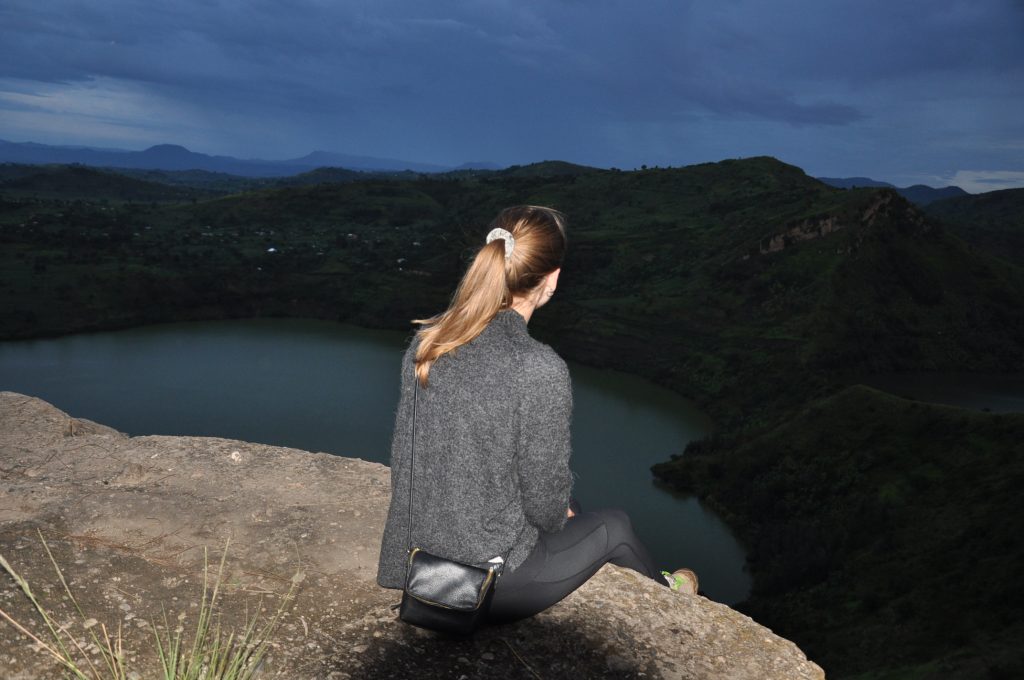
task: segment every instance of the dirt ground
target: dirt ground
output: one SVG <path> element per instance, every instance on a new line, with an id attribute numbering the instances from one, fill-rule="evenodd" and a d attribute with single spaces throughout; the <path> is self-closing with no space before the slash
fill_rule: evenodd
<path id="1" fill-rule="evenodd" d="M 469 640 L 449 639 L 401 624 L 392 608 L 400 594 L 375 585 L 376 561 L 390 493 L 388 467 L 360 460 L 217 438 L 148 436 L 128 437 L 102 425 L 69 416 L 40 399 L 0 391 L 0 554 L 27 580 L 38 597 L 90 652 L 90 630 L 122 631 L 132 679 L 159 678 L 151 624 L 183 628 L 188 641 L 203 592 L 204 568 L 211 584 L 226 545 L 227 553 L 217 608 L 224 627 L 239 629 L 256 609 L 271 617 L 292 585 L 296 586 L 258 677 L 273 678 L 563 678 L 823 678 L 823 672 L 790 643 L 729 608 L 701 597 L 675 594 L 629 571 L 608 566 L 575 594 L 533 619 L 508 626 L 487 628 Z M 0 677 L 11 680 L 61 677 L 59 667 L 11 625 L 0 620 Z M 43 638 L 43 625 L 12 578 L 0 573 L 0 609 Z M 88 629 L 66 596 L 40 538 L 46 542 L 84 613 Z"/>

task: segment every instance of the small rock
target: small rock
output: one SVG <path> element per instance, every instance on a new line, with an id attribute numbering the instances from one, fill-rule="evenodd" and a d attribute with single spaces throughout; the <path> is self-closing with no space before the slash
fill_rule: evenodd
<path id="1" fill-rule="evenodd" d="M 624 672 L 628 671 L 632 668 L 632 664 L 629 660 L 622 656 L 614 654 L 611 654 L 606 657 L 606 666 L 613 672 Z"/>

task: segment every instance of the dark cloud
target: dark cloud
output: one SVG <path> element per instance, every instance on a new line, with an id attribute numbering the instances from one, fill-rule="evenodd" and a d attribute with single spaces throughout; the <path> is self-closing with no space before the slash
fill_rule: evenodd
<path id="1" fill-rule="evenodd" d="M 821 174 L 951 175 L 959 170 L 1015 170 L 1012 151 L 1024 143 L 1020 124 L 1004 113 L 1024 105 L 1024 22 L 1020 4 L 999 0 L 932 2 L 753 0 L 548 1 L 536 0 L 475 2 L 388 0 L 335 3 L 316 0 L 231 2 L 180 0 L 174 4 L 6 0 L 0 12 L 0 137 L 91 143 L 143 138 L 154 131 L 204 151 L 242 155 L 297 155 L 316 148 L 454 164 L 470 158 L 512 163 L 555 157 L 603 165 L 676 164 L 769 152 Z M 30 119 L 26 107 L 47 113 Z"/>

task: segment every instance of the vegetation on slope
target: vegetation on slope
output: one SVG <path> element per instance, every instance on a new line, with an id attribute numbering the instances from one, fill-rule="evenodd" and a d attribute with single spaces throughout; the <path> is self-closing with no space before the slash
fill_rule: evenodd
<path id="1" fill-rule="evenodd" d="M 755 578 L 753 595 L 742 607 L 757 620 L 794 639 L 833 676 L 844 677 L 887 668 L 897 677 L 1020 677 L 1024 670 L 1024 652 L 1017 642 L 1024 636 L 1024 583 L 1018 577 L 1024 562 L 1024 414 L 989 414 L 905 400 L 861 385 L 807 405 L 778 425 L 760 433 L 728 440 L 721 438 L 696 443 L 686 450 L 686 464 L 661 464 L 657 475 L 712 502 L 742 534 L 751 548 L 750 563 Z"/>
<path id="2" fill-rule="evenodd" d="M 64 200 L 143 202 L 176 202 L 210 198 L 216 194 L 209 191 L 193 187 L 174 186 L 83 166 L 67 165 L 33 166 L 5 164 L 0 166 L 0 195 Z"/>
<path id="3" fill-rule="evenodd" d="M 1024 265 L 1024 189 L 1009 189 L 939 201 L 928 206 L 927 212 L 947 225 L 950 230 L 977 248 L 994 256 L 1002 258 L 1019 266 Z"/>

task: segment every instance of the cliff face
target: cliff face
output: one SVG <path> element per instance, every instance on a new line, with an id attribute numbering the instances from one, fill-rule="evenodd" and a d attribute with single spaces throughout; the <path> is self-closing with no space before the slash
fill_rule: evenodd
<path id="1" fill-rule="evenodd" d="M 85 612 L 113 630 L 123 625 L 130 662 L 140 678 L 150 677 L 155 663 L 148 621 L 162 621 L 162 607 L 188 631 L 202 588 L 204 546 L 209 548 L 211 571 L 230 537 L 221 605 L 225 625 L 239 628 L 260 597 L 271 613 L 294 578 L 301 581 L 296 601 L 289 608 L 260 677 L 302 678 L 471 677 L 490 675 L 515 678 L 603 677 L 799 679 L 825 677 L 794 645 L 729 608 L 700 597 L 675 594 L 627 570 L 606 566 L 584 587 L 548 611 L 517 625 L 487 628 L 470 641 L 447 640 L 400 624 L 391 608 L 400 595 L 375 586 L 376 559 L 389 498 L 389 469 L 382 465 L 323 454 L 215 438 L 150 436 L 129 438 L 105 426 L 71 417 L 39 399 L 0 391 L 0 552 L 29 582 L 59 621 L 86 635 L 60 587 L 36 531 L 42 533 Z M 54 676 L 56 667 L 6 623 L 0 622 L 0 665 L 6 678 L 41 678 Z M 0 581 L 0 608 L 38 632 L 27 602 L 6 574 Z"/>
<path id="2" fill-rule="evenodd" d="M 759 255 L 775 253 L 802 242 L 819 239 L 846 228 L 852 228 L 859 234 L 841 247 L 836 253 L 847 254 L 856 249 L 864 238 L 864 231 L 874 228 L 890 229 L 894 228 L 915 236 L 922 236 L 932 231 L 933 226 L 926 221 L 922 212 L 908 203 L 900 200 L 895 192 L 882 192 L 858 215 L 849 215 L 845 219 L 833 214 L 824 215 L 814 219 L 805 219 L 781 232 L 762 238 L 758 248 Z"/>

